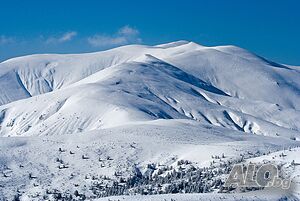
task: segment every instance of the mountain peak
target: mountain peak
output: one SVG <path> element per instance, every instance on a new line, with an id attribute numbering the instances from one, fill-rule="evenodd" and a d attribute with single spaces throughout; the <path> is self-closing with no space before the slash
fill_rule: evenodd
<path id="1" fill-rule="evenodd" d="M 178 41 L 173 42 L 162 44 L 156 45 L 155 47 L 166 48 L 179 47 L 177 46 L 185 45 L 191 42 L 189 41 L 184 40 L 180 40 Z"/>

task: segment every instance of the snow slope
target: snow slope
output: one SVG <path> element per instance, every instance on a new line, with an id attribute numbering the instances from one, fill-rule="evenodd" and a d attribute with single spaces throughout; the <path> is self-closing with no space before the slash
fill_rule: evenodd
<path id="1" fill-rule="evenodd" d="M 291 147 L 300 146 L 299 142 L 278 138 L 246 134 L 239 131 L 234 131 L 216 126 L 204 126 L 200 123 L 190 120 L 157 120 L 148 124 L 130 125 L 71 135 L 32 137 L 14 137 L 2 138 L 0 142 L 0 152 L 1 170 L 6 176 L 0 176 L 0 186 L 5 187 L 0 189 L 0 197 L 11 198 L 17 191 L 22 192 L 23 199 L 36 200 L 26 196 L 44 195 L 47 189 L 56 189 L 72 193 L 76 190 L 91 197 L 92 192 L 88 187 L 95 181 L 91 178 L 105 175 L 114 178 L 114 173 L 119 172 L 125 178 L 137 169 L 142 172 L 147 168 L 147 164 L 156 163 L 163 165 L 176 165 L 178 160 L 189 160 L 194 162 L 196 166 L 204 167 L 208 166 L 212 160 L 211 156 L 225 154 L 227 160 L 240 158 L 240 154 L 253 153 L 259 152 L 264 153 L 273 152 L 279 150 L 283 147 Z M 58 168 L 60 163 L 57 158 L 62 160 L 69 168 L 63 169 Z M 28 176 L 30 172 L 36 178 L 31 180 Z M 82 159 L 83 154 L 88 159 Z M 109 156 L 110 160 L 106 160 Z"/>
<path id="2" fill-rule="evenodd" d="M 288 67 L 270 62 L 239 48 L 230 46 L 223 47 L 205 47 L 193 43 L 181 41 L 174 43 L 151 47 L 134 45 L 126 46 L 103 52 L 79 55 L 36 55 L 12 59 L 2 63 L 0 68 L 2 76 L 0 82 L 3 86 L 1 96 L 2 103 L 6 103 L 12 100 L 25 99 L 0 106 L 1 116 L 1 123 L 0 135 L 5 136 L 16 136 L 47 135 L 73 133 L 117 126 L 138 121 L 147 121 L 157 119 L 191 119 L 205 123 L 256 134 L 272 136 L 281 136 L 298 139 L 300 126 L 299 101 L 299 72 Z"/>
<path id="3" fill-rule="evenodd" d="M 102 52 L 74 55 L 34 55 L 11 59 L 0 64 L 1 85 L 7 84 L 11 89 L 19 89 L 25 94 L 19 97 L 14 97 L 16 93 L 11 92 L 6 88 L 2 89 L 1 102 L 2 104 L 30 96 L 33 96 L 55 90 L 67 86 L 104 69 L 115 65 L 134 60 L 139 57 L 149 54 L 174 65 L 200 79 L 213 85 L 226 92 L 231 96 L 266 101 L 272 103 L 276 103 L 291 107 L 299 108 L 299 103 L 293 99 L 299 97 L 299 72 L 296 67 L 286 66 L 269 61 L 261 57 L 255 55 L 243 49 L 233 46 L 205 47 L 192 42 L 180 41 L 175 43 L 161 45 L 152 47 L 148 46 L 134 45 L 126 46 Z M 271 98 L 269 92 L 274 92 L 274 94 L 283 93 L 284 96 L 277 95 Z"/>
<path id="4" fill-rule="evenodd" d="M 224 153 L 231 158 L 237 158 L 241 153 L 277 151 L 287 147 L 295 147 L 300 145 L 300 68 L 275 63 L 238 47 L 230 46 L 205 47 L 189 41 L 179 41 L 155 46 L 131 45 L 94 53 L 71 55 L 34 55 L 16 58 L 0 63 L 0 169 L 5 176 L 0 178 L 0 197 L 10 198 L 18 190 L 24 192 L 24 200 L 33 198 L 26 195 L 43 194 L 49 188 L 90 193 L 87 187 L 92 182 L 85 176 L 106 175 L 112 176 L 117 169 L 127 176 L 137 168 L 141 170 L 150 163 L 158 163 L 171 165 L 182 159 L 192 161 L 199 166 L 207 166 L 211 161 L 211 155 L 219 155 Z M 68 165 L 68 169 L 59 169 L 55 158 L 61 158 Z M 109 157 L 114 158 L 105 162 L 105 168 L 99 162 L 99 157 Z M 206 199 L 201 194 L 190 199 Z M 37 179 L 28 178 L 29 173 L 36 175 Z M 87 155 L 89 159 L 83 161 L 82 155 Z M 64 148 L 66 152 L 60 152 L 58 148 Z M 227 198 L 235 200 L 235 195 Z M 249 195 L 249 199 L 256 199 Z"/>
<path id="5" fill-rule="evenodd" d="M 265 192 L 254 193 L 234 194 L 181 194 L 177 194 L 155 195 L 145 196 L 141 195 L 133 196 L 120 196 L 104 198 L 99 199 L 96 201 L 117 201 L 121 200 L 126 201 L 160 201 L 164 200 L 173 201 L 171 200 L 180 201 L 205 201 L 209 200 L 220 201 L 224 200 L 229 201 L 251 201 L 272 200 L 279 200 L 285 196 L 279 192 L 273 192 L 275 191 L 267 192 L 269 191 Z M 292 197 L 291 199 L 296 199 Z"/>

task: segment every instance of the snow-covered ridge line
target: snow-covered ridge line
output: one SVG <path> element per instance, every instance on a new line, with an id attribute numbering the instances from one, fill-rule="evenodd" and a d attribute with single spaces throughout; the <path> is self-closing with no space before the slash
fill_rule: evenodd
<path id="1" fill-rule="evenodd" d="M 0 64 L 0 109 L 2 116 L 0 127 L 0 135 L 4 136 L 45 135 L 75 133 L 118 126 L 133 123 L 137 121 L 150 121 L 160 119 L 188 119 L 239 131 L 261 135 L 278 136 L 298 140 L 300 125 L 299 103 L 300 95 L 300 73 L 290 68 L 266 60 L 238 47 L 231 46 L 205 47 L 192 42 L 180 41 L 172 43 L 156 46 L 130 45 L 96 53 L 69 55 L 35 55 L 10 60 Z"/>
<path id="2" fill-rule="evenodd" d="M 0 64 L 0 75 L 6 74 L 13 71 L 23 80 L 30 83 L 24 85 L 27 91 L 34 95 L 46 93 L 78 81 L 98 71 L 111 66 L 132 60 L 146 54 L 152 54 L 162 59 L 199 50 L 215 50 L 227 54 L 239 56 L 242 58 L 249 58 L 259 60 L 259 58 L 243 49 L 233 46 L 227 46 L 205 47 L 192 42 L 184 41 L 179 41 L 177 42 L 156 46 L 134 45 L 130 45 L 100 52 L 79 54 L 41 54 L 25 56 L 11 59 L 5 61 Z M 18 97 L 13 97 L 9 98 L 10 94 L 7 94 L 9 100 L 4 100 L 1 102 L 6 103 L 18 99 Z M 60 74 L 66 75 L 68 73 L 67 79 L 62 79 Z M 23 98 L 27 98 L 26 94 Z M 48 86 L 50 82 L 52 85 Z"/>

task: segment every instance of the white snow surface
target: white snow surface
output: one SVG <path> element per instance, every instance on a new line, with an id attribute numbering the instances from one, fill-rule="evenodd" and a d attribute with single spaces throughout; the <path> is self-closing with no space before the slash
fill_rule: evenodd
<path id="1" fill-rule="evenodd" d="M 254 151 L 277 151 L 285 147 L 295 147 L 300 145 L 300 67 L 291 66 L 275 63 L 236 46 L 225 46 L 207 47 L 188 41 L 179 41 L 155 46 L 131 45 L 100 52 L 84 54 L 53 54 L 33 55 L 16 58 L 0 63 L 0 163 L 2 170 L 8 167 L 13 173 L 10 178 L 0 178 L 0 197 L 11 196 L 18 189 L 31 193 L 44 190 L 48 186 L 75 191 L 74 183 L 80 183 L 86 174 L 101 174 L 112 175 L 117 170 L 130 173 L 133 167 L 141 168 L 150 163 L 172 164 L 181 159 L 191 160 L 200 166 L 208 165 L 211 160 L 211 155 L 225 153 L 233 158 L 244 152 Z M 77 154 L 72 155 L 64 154 L 63 159 L 71 166 L 63 172 L 57 169 L 55 161 L 60 147 Z M 176 200 L 207 200 L 207 195 L 177 195 Z M 109 167 L 99 168 L 98 157 L 110 156 L 115 159 L 109 163 Z M 32 183 L 26 176 L 30 172 L 38 175 L 41 186 L 32 188 Z M 124 197 L 124 200 L 155 200 L 172 199 L 157 196 L 153 198 L 150 196 L 146 198 L 132 198 Z M 66 183 L 71 172 L 77 175 L 71 183 Z M 229 195 L 224 195 L 227 200 L 237 200 L 242 198 Z M 81 157 L 85 153 L 91 159 L 82 163 Z M 251 200 L 260 200 L 252 195 L 242 195 Z M 262 197 L 262 201 L 275 199 Z M 25 164 L 23 169 L 18 168 L 21 163 Z"/>
<path id="2" fill-rule="evenodd" d="M 247 193 L 241 194 L 176 194 L 154 195 L 146 196 L 141 195 L 133 196 L 120 196 L 104 198 L 99 199 L 96 201 L 152 201 L 224 201 L 222 200 L 231 201 L 250 201 L 273 200 L 279 200 L 283 196 L 282 192 L 274 191 L 268 191 L 264 192 Z"/>
<path id="3" fill-rule="evenodd" d="M 218 126 L 250 133 L 270 136 L 297 137 L 300 129 L 300 73 L 293 68 L 271 62 L 242 49 L 232 46 L 205 47 L 192 42 L 180 41 L 173 43 L 155 46 L 130 45 L 102 52 L 74 55 L 34 55 L 11 59 L 0 64 L 0 110 L 1 136 L 20 136 L 57 135 L 113 127 L 140 121 L 149 121 L 159 119 L 190 119 Z"/>

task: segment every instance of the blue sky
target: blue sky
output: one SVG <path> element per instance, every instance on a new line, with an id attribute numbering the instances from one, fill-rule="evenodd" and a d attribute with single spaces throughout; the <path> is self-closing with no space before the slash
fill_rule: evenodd
<path id="1" fill-rule="evenodd" d="M 230 44 L 242 47 L 274 61 L 294 65 L 300 65 L 300 0 L 181 0 L 151 0 L 146 1 L 140 0 L 84 0 L 0 0 L 0 61 L 17 56 L 38 53 L 75 53 L 96 51 L 131 43 L 138 43 L 150 45 L 185 39 L 196 42 L 200 44 L 209 46 Z"/>

